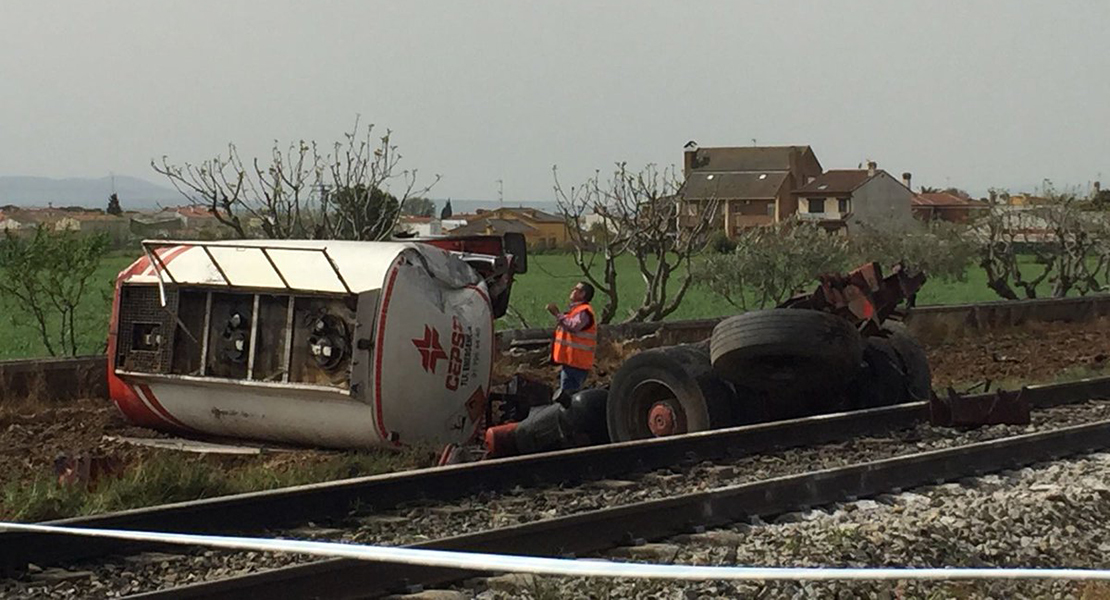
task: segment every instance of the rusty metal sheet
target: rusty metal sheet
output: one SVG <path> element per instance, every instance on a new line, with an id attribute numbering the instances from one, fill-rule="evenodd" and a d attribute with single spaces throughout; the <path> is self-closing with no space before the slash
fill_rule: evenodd
<path id="1" fill-rule="evenodd" d="M 1014 391 L 997 390 L 993 395 L 969 397 L 960 395 L 950 387 L 945 398 L 933 393 L 929 406 L 930 424 L 940 426 L 972 427 L 997 424 L 1009 424 L 1022 425 L 1030 423 L 1030 403 L 1022 390 Z"/>

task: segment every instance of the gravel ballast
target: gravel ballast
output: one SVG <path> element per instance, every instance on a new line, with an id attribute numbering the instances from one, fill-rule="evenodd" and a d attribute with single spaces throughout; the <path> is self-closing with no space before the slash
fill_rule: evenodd
<path id="1" fill-rule="evenodd" d="M 745 524 L 606 553 L 605 558 L 704 565 L 754 566 L 1110 568 L 1110 454 L 1098 453 L 1074 459 L 1041 464 L 1033 467 L 827 507 L 803 513 L 789 513 L 767 523 Z M 795 598 L 1105 598 L 1110 594 L 1110 584 L 1097 582 L 1029 581 L 741 583 L 725 582 L 659 582 L 542 577 L 529 579 L 512 588 L 499 580 L 462 591 L 465 596 L 485 598 L 533 597 L 688 598 L 742 597 Z"/>
<path id="2" fill-rule="evenodd" d="M 605 480 L 564 487 L 519 488 L 503 492 L 489 492 L 451 502 L 426 502 L 371 514 L 357 514 L 343 523 L 311 524 L 294 530 L 272 531 L 271 536 L 322 539 L 392 545 L 421 541 L 730 485 L 924 451 L 950 447 L 1110 418 L 1110 401 L 1093 401 L 1036 411 L 1031 426 L 991 426 L 968 431 L 922 425 L 883 436 L 857 438 L 849 441 L 713 462 L 705 462 L 633 475 L 623 480 Z M 62 570 L 35 572 L 16 580 L 0 580 L 0 597 L 86 598 L 111 597 L 206 581 L 317 559 L 303 556 L 217 551 L 199 549 L 177 554 L 146 554 L 133 557 L 107 559 Z"/>

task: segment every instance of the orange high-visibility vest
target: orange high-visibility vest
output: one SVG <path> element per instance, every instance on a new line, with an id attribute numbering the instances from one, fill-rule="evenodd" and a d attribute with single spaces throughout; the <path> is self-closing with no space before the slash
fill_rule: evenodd
<path id="1" fill-rule="evenodd" d="M 555 363 L 588 370 L 593 366 L 595 353 L 597 325 L 596 316 L 588 303 L 581 303 L 574 307 L 568 312 L 567 317 L 573 317 L 584 311 L 589 313 L 591 320 L 589 327 L 578 332 L 570 331 L 560 325 L 556 326 L 554 342 L 552 352 L 552 359 Z"/>

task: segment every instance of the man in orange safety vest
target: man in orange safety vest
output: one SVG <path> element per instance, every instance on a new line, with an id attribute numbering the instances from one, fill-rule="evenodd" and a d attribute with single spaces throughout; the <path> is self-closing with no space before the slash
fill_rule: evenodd
<path id="1" fill-rule="evenodd" d="M 548 303 L 547 310 L 557 319 L 552 352 L 552 362 L 561 365 L 560 380 L 560 389 L 562 393 L 570 394 L 580 389 L 594 363 L 596 344 L 597 322 L 594 312 L 589 303 L 594 295 L 594 287 L 588 282 L 578 282 L 569 295 L 570 305 L 567 311 L 560 313 L 556 304 Z"/>

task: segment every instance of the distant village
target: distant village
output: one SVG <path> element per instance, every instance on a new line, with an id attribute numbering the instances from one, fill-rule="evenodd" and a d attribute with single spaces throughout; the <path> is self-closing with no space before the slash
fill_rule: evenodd
<path id="1" fill-rule="evenodd" d="M 0 207 L 0 231 L 20 235 L 30 234 L 41 226 L 54 231 L 72 231 L 89 234 L 105 234 L 114 246 L 121 246 L 137 239 L 222 239 L 232 236 L 231 229 L 221 224 L 206 206 L 190 205 L 164 208 L 157 211 L 124 211 L 119 214 L 111 214 L 106 211 L 81 207 L 22 207 L 7 205 Z M 497 234 L 508 232 L 521 232 L 534 246 L 561 247 L 567 240 L 563 218 L 537 209 L 517 207 L 488 210 L 479 209 L 476 213 L 458 214 L 443 218 L 403 215 L 399 219 L 397 232 L 404 235 L 421 236 Z M 248 221 L 248 227 L 258 225 Z"/>
<path id="2" fill-rule="evenodd" d="M 825 169 L 810 146 L 700 147 L 692 141 L 683 150 L 684 186 L 675 200 L 678 205 L 678 227 L 697 219 L 704 202 L 718 202 L 713 227 L 732 238 L 745 229 L 770 225 L 792 218 L 816 224 L 830 231 L 848 234 L 861 223 L 907 224 L 918 221 L 972 222 L 992 206 L 1033 216 L 1045 199 L 1030 193 L 1002 194 L 992 198 L 974 199 L 957 189 L 913 188 L 912 173 L 903 171 L 897 178 L 872 161 L 853 169 Z M 0 230 L 20 235 L 44 226 L 50 229 L 104 234 L 118 247 L 137 239 L 217 239 L 230 237 L 230 229 L 222 225 L 206 206 L 188 205 L 145 211 L 98 210 L 78 207 L 53 207 L 48 201 L 46 207 L 0 206 Z M 456 215 L 447 210 L 428 216 L 401 215 L 397 229 L 399 235 L 413 236 L 522 234 L 533 248 L 563 248 L 569 243 L 569 234 L 564 216 L 529 207 L 502 207 Z M 1095 199 L 1104 199 L 1108 194 L 1095 182 L 1084 193 Z M 586 215 L 586 228 L 602 220 L 596 215 Z"/>

